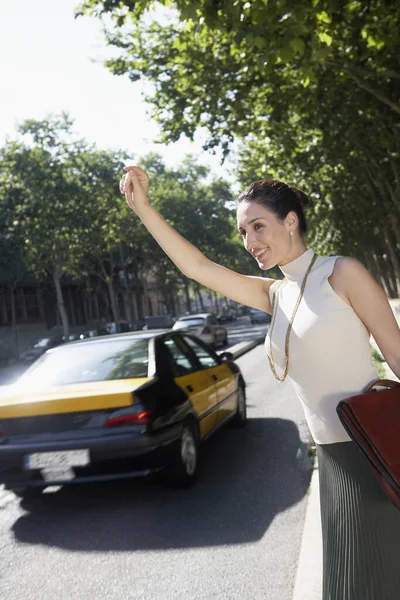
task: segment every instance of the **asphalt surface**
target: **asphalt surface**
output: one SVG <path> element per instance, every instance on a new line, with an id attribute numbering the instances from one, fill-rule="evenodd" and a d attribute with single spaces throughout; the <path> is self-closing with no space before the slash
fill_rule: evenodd
<path id="1" fill-rule="evenodd" d="M 252 325 L 248 316 L 238 318 L 235 322 L 222 324 L 228 329 L 228 347 L 242 341 L 249 341 L 267 333 L 269 325 L 265 323 L 256 324 Z"/>
<path id="2" fill-rule="evenodd" d="M 0 597 L 9 600 L 40 600 L 46 597 L 73 600 L 105 599 L 166 600 L 191 599 L 292 600 L 305 513 L 310 472 L 308 453 L 309 435 L 300 406 L 289 384 L 279 384 L 272 379 L 262 345 L 237 359 L 247 383 L 249 425 L 243 430 L 225 428 L 204 446 L 201 476 L 195 487 L 184 491 L 166 489 L 155 479 L 56 488 L 45 493 L 39 503 L 22 504 L 9 492 L 0 491 Z"/>

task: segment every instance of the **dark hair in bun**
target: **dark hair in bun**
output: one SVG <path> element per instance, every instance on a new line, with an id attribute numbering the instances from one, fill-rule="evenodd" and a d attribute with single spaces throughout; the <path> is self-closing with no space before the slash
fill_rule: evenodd
<path id="1" fill-rule="evenodd" d="M 302 191 L 292 186 L 291 187 L 291 188 L 295 193 L 298 199 L 298 200 L 303 208 L 304 210 L 310 203 L 310 201 L 307 195 Z"/>
<path id="2" fill-rule="evenodd" d="M 252 183 L 240 194 L 237 200 L 238 204 L 244 201 L 258 203 L 274 214 L 280 220 L 284 220 L 289 212 L 294 211 L 297 215 L 299 222 L 299 228 L 302 235 L 307 232 L 307 225 L 304 213 L 305 207 L 309 205 L 309 198 L 305 193 L 278 180 L 272 179 L 259 180 Z"/>

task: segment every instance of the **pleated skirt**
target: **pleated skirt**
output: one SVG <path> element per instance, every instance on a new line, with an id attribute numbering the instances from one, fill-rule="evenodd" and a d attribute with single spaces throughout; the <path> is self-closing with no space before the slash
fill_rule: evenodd
<path id="1" fill-rule="evenodd" d="M 317 445 L 323 543 L 323 600 L 400 600 L 400 512 L 387 497 L 372 473 L 366 460 L 353 442 L 346 442 L 326 445 Z"/>

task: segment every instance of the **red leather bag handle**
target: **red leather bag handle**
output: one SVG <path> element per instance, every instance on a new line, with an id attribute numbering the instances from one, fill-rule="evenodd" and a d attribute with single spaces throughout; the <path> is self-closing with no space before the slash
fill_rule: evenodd
<path id="1" fill-rule="evenodd" d="M 400 382 L 398 382 L 391 380 L 383 379 L 381 380 L 379 379 L 374 381 L 369 384 L 364 388 L 363 393 L 374 391 L 378 391 L 378 390 L 374 388 L 385 387 L 391 389 L 400 386 Z"/>

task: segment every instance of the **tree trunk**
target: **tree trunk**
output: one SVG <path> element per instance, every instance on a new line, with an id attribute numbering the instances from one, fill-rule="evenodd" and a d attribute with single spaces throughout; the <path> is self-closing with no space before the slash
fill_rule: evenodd
<path id="1" fill-rule="evenodd" d="M 189 313 L 192 311 L 192 305 L 190 295 L 189 284 L 187 279 L 185 277 L 184 283 L 184 287 L 186 304 L 186 308 Z"/>
<path id="2" fill-rule="evenodd" d="M 76 326 L 78 322 L 77 316 L 76 307 L 75 303 L 71 286 L 69 286 L 66 290 L 66 298 L 68 302 L 69 307 L 70 323 L 72 326 Z"/>
<path id="3" fill-rule="evenodd" d="M 169 300 L 171 309 L 170 310 L 172 315 L 176 316 L 180 312 L 179 305 L 178 290 L 175 285 L 176 284 L 171 284 L 170 288 L 169 289 Z"/>
<path id="4" fill-rule="evenodd" d="M 145 276 L 143 276 L 143 282 L 142 280 L 143 288 L 144 309 L 144 317 L 148 316 L 148 315 L 152 316 L 152 304 L 150 303 L 147 284 L 147 281 Z"/>
<path id="5" fill-rule="evenodd" d="M 173 301 L 173 295 L 171 291 L 171 284 L 163 284 L 161 288 L 162 290 L 162 296 L 166 311 L 167 314 L 173 314 L 174 312 Z"/>
<path id="6" fill-rule="evenodd" d="M 130 298 L 131 292 L 125 264 L 125 260 L 123 248 L 123 244 L 120 242 L 119 247 L 120 260 L 123 274 L 124 288 L 123 295 L 125 314 L 126 320 L 131 323 L 132 320 L 132 316 Z"/>
<path id="7" fill-rule="evenodd" d="M 199 284 L 195 283 L 194 285 L 195 289 L 199 302 L 201 309 L 202 312 L 205 312 L 205 309 L 203 299 L 200 288 Z"/>
<path id="8" fill-rule="evenodd" d="M 15 292 L 15 286 L 10 286 L 11 311 L 12 323 L 12 329 L 14 341 L 14 345 L 15 357 L 19 359 L 19 342 L 18 329 L 16 319 L 16 315 Z"/>
<path id="9" fill-rule="evenodd" d="M 125 288 L 123 295 L 124 301 L 125 315 L 126 319 L 128 322 L 132 322 L 132 313 L 131 308 L 132 306 L 130 300 L 131 295 L 131 291 L 127 288 Z"/>
<path id="10" fill-rule="evenodd" d="M 94 294 L 93 298 L 95 317 L 96 320 L 99 324 L 101 319 L 100 314 L 99 303 L 98 292 L 97 289 Z"/>
<path id="11" fill-rule="evenodd" d="M 364 253 L 364 263 L 370 272 L 381 286 L 388 297 L 389 291 L 386 284 L 385 280 L 382 274 L 382 272 L 378 263 L 374 261 L 370 254 Z"/>
<path id="12" fill-rule="evenodd" d="M 108 290 L 111 309 L 113 321 L 116 323 L 119 321 L 119 317 L 117 304 L 115 296 L 115 292 L 113 287 L 112 276 L 110 276 L 106 278 L 106 282 Z"/>
<path id="13" fill-rule="evenodd" d="M 92 314 L 91 295 L 90 293 L 87 289 L 84 295 L 83 300 L 84 320 L 86 324 L 91 324 L 92 322 Z"/>
<path id="14" fill-rule="evenodd" d="M 395 243 L 396 252 L 398 252 L 398 248 L 400 247 L 400 237 L 399 224 L 397 220 L 394 224 L 392 224 L 391 230 L 395 238 L 396 244 Z"/>
<path id="15" fill-rule="evenodd" d="M 388 248 L 388 243 L 383 233 L 382 232 L 380 240 L 381 239 L 380 253 L 382 257 L 382 264 L 385 275 L 389 285 L 390 292 L 389 297 L 392 298 L 397 298 L 397 289 L 395 273 L 394 268 Z"/>
<path id="16" fill-rule="evenodd" d="M 139 319 L 138 305 L 137 304 L 136 290 L 133 290 L 132 294 L 131 295 L 131 302 L 133 310 L 133 317 L 134 321 L 138 321 Z"/>
<path id="17" fill-rule="evenodd" d="M 46 318 L 45 313 L 43 301 L 43 295 L 41 287 L 38 286 L 36 289 L 36 295 L 38 306 L 40 319 L 45 322 L 46 322 Z"/>
<path id="18" fill-rule="evenodd" d="M 388 297 L 392 298 L 396 296 L 395 290 L 394 289 L 391 275 L 389 271 L 388 264 L 388 260 L 383 258 L 382 256 L 376 256 L 377 263 L 380 267 L 382 273 L 382 277 L 383 277 L 386 284 L 387 292 Z"/>
<path id="19" fill-rule="evenodd" d="M 59 272 L 56 270 L 53 274 L 53 279 L 56 291 L 57 302 L 58 312 L 60 316 L 63 329 L 63 333 L 66 340 L 68 339 L 69 333 L 69 326 L 67 314 L 65 308 L 63 295 L 60 280 L 61 277 Z"/>
<path id="20" fill-rule="evenodd" d="M 393 282 L 396 289 L 397 297 L 399 297 L 400 293 L 400 264 L 397 253 L 397 248 L 393 246 L 393 239 L 390 231 L 388 226 L 385 230 L 387 246 L 388 253 L 393 267 Z"/>
<path id="21" fill-rule="evenodd" d="M 19 296 L 19 301 L 20 307 L 22 314 L 22 319 L 25 323 L 28 319 L 27 311 L 26 302 L 25 296 L 23 288 L 18 288 L 14 287 L 16 296 Z"/>
<path id="22" fill-rule="evenodd" d="M 216 292 L 213 292 L 214 301 L 217 314 L 219 311 L 219 300 L 217 295 Z"/>
<path id="23" fill-rule="evenodd" d="M 144 299 L 143 285 L 142 287 L 138 287 L 138 288 L 135 293 L 136 304 L 137 308 L 138 317 L 139 319 L 143 319 L 144 315 L 144 304 L 143 297 Z"/>

